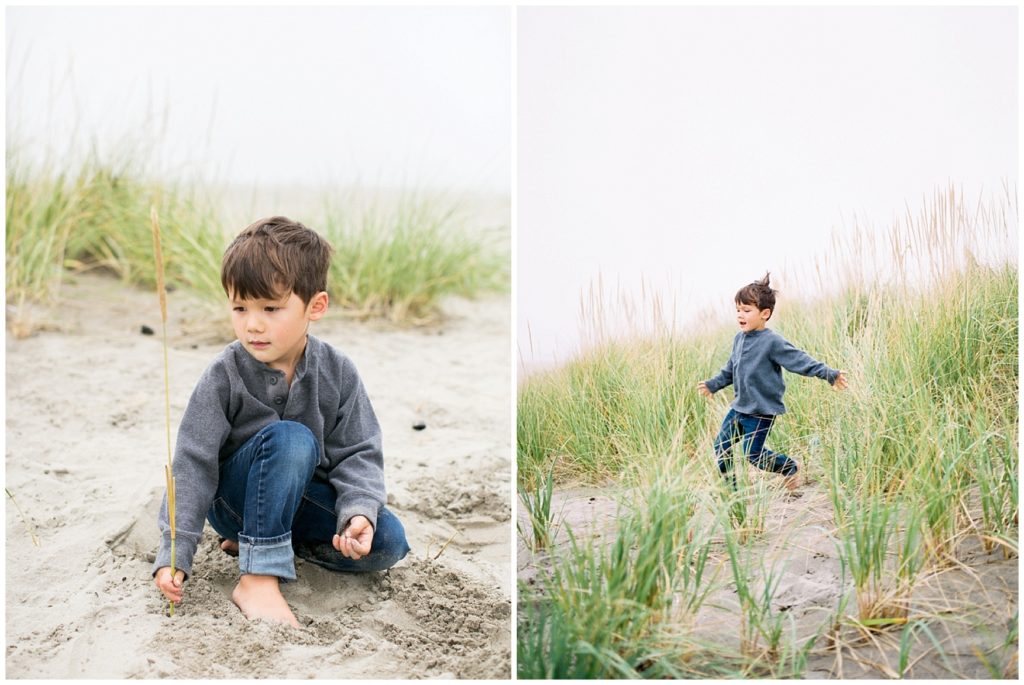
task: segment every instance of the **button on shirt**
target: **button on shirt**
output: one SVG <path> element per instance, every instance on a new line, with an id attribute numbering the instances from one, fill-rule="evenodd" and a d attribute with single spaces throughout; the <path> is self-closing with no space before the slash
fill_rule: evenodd
<path id="1" fill-rule="evenodd" d="M 267 391 L 269 400 L 274 406 L 279 417 L 284 418 L 284 405 L 286 404 L 288 395 L 288 389 L 285 383 L 279 381 L 283 381 L 283 372 L 271 372 L 268 376 L 268 381 Z"/>

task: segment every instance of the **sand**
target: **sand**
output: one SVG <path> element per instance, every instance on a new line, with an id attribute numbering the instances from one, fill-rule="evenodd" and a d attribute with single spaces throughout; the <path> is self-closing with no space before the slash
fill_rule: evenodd
<path id="1" fill-rule="evenodd" d="M 1003 677 L 1017 677 L 1017 643 L 1004 644 L 1018 609 L 1018 557 L 1006 559 L 1000 550 L 985 552 L 975 536 L 962 538 L 957 551 L 959 564 L 923 573 L 914 591 L 910 618 L 927 625 L 936 641 L 920 630 L 911 638 L 907 678 L 992 678 L 979 653 Z M 830 624 L 841 597 L 853 589 L 849 577 L 843 577 L 829 498 L 823 484 L 812 482 L 802 485 L 799 499 L 787 498 L 780 487 L 776 487 L 763 538 L 751 543 L 768 568 L 775 567 L 780 576 L 772 604 L 773 610 L 787 613 L 793 620 L 786 623 L 787 635 L 793 629 L 802 643 Z M 638 498 L 618 487 L 567 487 L 556 491 L 552 506 L 557 526 L 554 550 L 533 554 L 520 536 L 517 548 L 517 577 L 530 587 L 539 584 L 552 556 L 568 549 L 568 528 L 578 539 L 613 540 L 621 501 L 632 502 Z M 837 646 L 821 636 L 809 654 L 803 678 L 897 678 L 902 628 L 866 633 L 847 627 L 840 631 Z M 673 616 L 674 626 L 692 631 L 700 639 L 739 653 L 739 602 L 731 582 L 725 545 L 715 546 L 708 566 L 716 572 L 718 585 L 695 617 Z M 522 530 L 530 530 L 522 505 L 517 511 Z M 855 598 L 843 615 L 857 614 Z"/>
<path id="2" fill-rule="evenodd" d="M 383 428 L 389 506 L 404 523 L 413 552 L 386 574 L 338 575 L 297 559 L 298 581 L 282 588 L 302 627 L 296 629 L 245 619 L 229 599 L 238 575 L 236 560 L 222 553 L 209 526 L 199 548 L 184 600 L 172 618 L 149 573 L 158 535 L 155 520 L 166 460 L 162 359 L 156 296 L 101 276 L 80 275 L 64 286 L 60 305 L 34 315 L 39 330 L 29 338 L 6 340 L 6 487 L 16 500 L 6 497 L 6 675 L 15 678 L 506 678 L 510 676 L 511 570 L 511 467 L 509 297 L 445 301 L 446 320 L 429 328 L 402 329 L 386 323 L 353 323 L 334 311 L 311 332 L 348 353 L 359 368 Z M 171 414 L 176 429 L 195 380 L 226 342 L 215 335 L 225 327 L 196 321 L 197 306 L 183 293 L 170 294 Z M 143 324 L 157 330 L 155 337 L 139 333 Z M 35 547 L 28 526 L 39 536 Z"/>

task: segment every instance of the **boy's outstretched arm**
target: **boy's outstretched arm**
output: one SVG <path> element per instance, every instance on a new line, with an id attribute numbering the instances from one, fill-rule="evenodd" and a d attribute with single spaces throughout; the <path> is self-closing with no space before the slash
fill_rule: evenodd
<path id="1" fill-rule="evenodd" d="M 698 392 L 706 397 L 710 398 L 712 394 L 732 384 L 733 380 L 733 365 L 731 353 L 726 364 L 717 375 L 712 378 L 705 381 L 701 381 L 697 385 Z"/>
<path id="2" fill-rule="evenodd" d="M 822 362 L 818 361 L 778 335 L 776 345 L 771 351 L 771 358 L 778 364 L 790 372 L 809 377 L 816 377 L 827 381 L 831 385 L 835 386 L 842 372 L 832 368 Z M 844 376 L 843 380 L 844 384 L 846 380 Z"/>

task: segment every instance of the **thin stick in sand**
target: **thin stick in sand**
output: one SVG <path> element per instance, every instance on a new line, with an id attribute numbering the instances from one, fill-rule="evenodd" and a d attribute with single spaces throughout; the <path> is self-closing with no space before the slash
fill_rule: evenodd
<path id="1" fill-rule="evenodd" d="M 156 269 L 156 282 L 161 312 L 164 377 L 167 460 L 165 472 L 171 543 L 170 560 L 170 570 L 172 582 L 175 576 L 176 546 L 175 495 L 175 483 L 172 469 L 169 375 L 167 343 L 167 300 L 165 284 L 164 267 L 161 245 L 161 234 L 155 205 L 151 210 L 151 221 Z M 174 603 L 169 601 L 169 614 L 174 616 Z"/>

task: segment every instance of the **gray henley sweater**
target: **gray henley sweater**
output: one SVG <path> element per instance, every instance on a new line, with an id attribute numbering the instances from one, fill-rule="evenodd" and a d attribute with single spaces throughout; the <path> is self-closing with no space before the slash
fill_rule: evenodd
<path id="1" fill-rule="evenodd" d="M 376 529 L 377 512 L 386 503 L 380 427 L 364 387 L 350 358 L 309 334 L 304 353 L 295 370 L 290 388 L 285 381 L 285 374 L 254 359 L 237 340 L 225 348 L 201 376 L 191 396 L 179 428 L 173 464 L 176 487 L 176 567 L 191 576 L 192 561 L 218 485 L 219 466 L 261 429 L 278 420 L 297 421 L 310 429 L 320 445 L 320 460 L 314 475 L 331 483 L 337 492 L 336 508 L 338 533 L 353 515 L 365 515 Z M 170 565 L 170 535 L 166 496 L 158 520 L 162 540 L 152 571 Z"/>
<path id="2" fill-rule="evenodd" d="M 786 409 L 782 400 L 785 389 L 781 368 L 800 375 L 817 377 L 834 384 L 839 372 L 814 359 L 770 329 L 766 328 L 758 331 L 740 332 L 735 336 L 731 356 L 719 374 L 706 381 L 706 387 L 713 393 L 731 384 L 734 386 L 735 398 L 731 406 L 737 412 L 754 415 L 777 415 L 785 413 Z"/>

